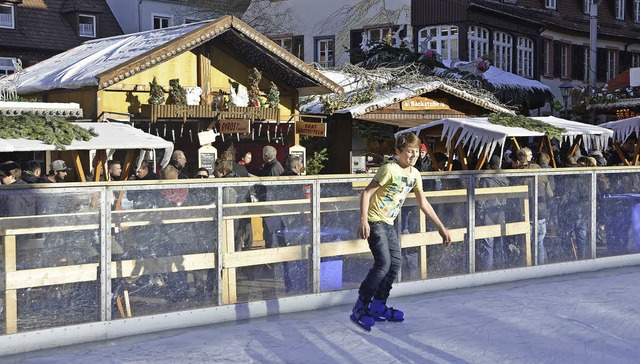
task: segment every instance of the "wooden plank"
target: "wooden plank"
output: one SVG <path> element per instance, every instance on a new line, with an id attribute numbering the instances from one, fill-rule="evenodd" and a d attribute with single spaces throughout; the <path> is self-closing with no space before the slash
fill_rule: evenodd
<path id="1" fill-rule="evenodd" d="M 420 249 L 420 262 L 424 262 L 421 265 L 420 271 L 421 279 L 427 279 L 427 251 L 426 246 L 421 246 Z"/>
<path id="2" fill-rule="evenodd" d="M 43 268 L 23 270 L 7 273 L 7 288 L 18 289 L 33 287 L 39 287 L 81 282 L 97 281 L 97 263 L 92 264 L 85 264 Z"/>
<path id="3" fill-rule="evenodd" d="M 569 156 L 573 156 L 575 154 L 579 147 L 580 143 L 582 139 L 582 135 L 578 135 L 574 140 L 574 142 L 570 150 L 569 155 Z"/>
<path id="4" fill-rule="evenodd" d="M 16 236 L 4 236 L 4 245 L 5 273 L 5 278 L 4 276 L 5 284 L 4 292 L 5 302 L 5 312 L 6 334 L 12 334 L 17 332 L 17 292 L 14 288 L 10 287 L 11 280 L 10 275 L 16 271 Z"/>
<path id="5" fill-rule="evenodd" d="M 129 260 L 115 261 L 111 262 L 111 266 L 112 278 L 122 278 L 137 277 L 146 275 L 184 271 L 191 271 L 208 269 L 212 269 L 216 267 L 215 261 L 216 257 L 216 253 L 202 253 L 198 254 L 187 254 L 179 256 L 152 258 L 142 258 L 135 260 Z"/>
<path id="6" fill-rule="evenodd" d="M 309 251 L 311 247 L 309 244 L 283 247 L 260 249 L 238 252 L 223 253 L 222 261 L 223 269 L 233 269 L 243 267 L 267 264 L 279 263 L 298 260 L 309 259 Z"/>
<path id="7" fill-rule="evenodd" d="M 630 164 L 628 160 L 626 158 L 625 154 L 622 150 L 620 145 L 619 142 L 615 141 L 614 144 L 615 149 L 619 157 L 623 162 L 625 166 L 630 166 Z"/>
<path id="8" fill-rule="evenodd" d="M 86 182 L 86 178 L 80 158 L 78 151 L 74 150 L 72 151 L 71 152 L 72 160 L 77 172 L 76 172 L 78 177 L 81 182 Z"/>
<path id="9" fill-rule="evenodd" d="M 227 304 L 237 302 L 236 277 L 236 271 L 235 267 L 227 266 L 227 260 L 226 256 L 233 253 L 235 250 L 235 237 L 233 221 L 231 220 L 224 220 L 222 227 L 222 243 L 221 247 L 223 271 L 222 272 L 222 303 Z"/>

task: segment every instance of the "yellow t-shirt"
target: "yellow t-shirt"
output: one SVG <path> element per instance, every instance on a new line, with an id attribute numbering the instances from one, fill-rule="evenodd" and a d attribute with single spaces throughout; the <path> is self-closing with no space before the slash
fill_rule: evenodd
<path id="1" fill-rule="evenodd" d="M 413 190 L 422 190 L 421 176 L 419 172 L 416 168 L 412 167 L 407 171 L 394 162 L 390 162 L 381 166 L 373 179 L 377 181 L 381 187 L 377 189 L 370 202 L 369 209 L 367 215 L 368 221 L 373 222 L 377 222 L 382 221 L 392 226 L 394 221 L 399 213 L 407 195 Z"/>

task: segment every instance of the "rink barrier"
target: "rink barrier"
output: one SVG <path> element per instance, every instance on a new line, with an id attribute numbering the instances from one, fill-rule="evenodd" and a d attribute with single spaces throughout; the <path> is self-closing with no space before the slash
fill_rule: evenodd
<path id="1" fill-rule="evenodd" d="M 320 258 L 365 254 L 370 251 L 365 240 L 348 240 L 320 243 L 320 213 L 340 211 L 358 211 L 359 195 L 338 197 L 320 197 L 321 188 L 332 183 L 350 183 L 355 191 L 365 186 L 371 176 L 357 178 L 343 176 L 331 178 L 261 179 L 261 183 L 272 185 L 294 183 L 313 186 L 311 200 L 293 200 L 222 204 L 222 192 L 218 193 L 218 201 L 223 209 L 207 206 L 138 210 L 110 210 L 108 197 L 127 183 L 68 184 L 29 189 L 41 194 L 54 189 L 67 190 L 86 189 L 95 196 L 97 212 L 0 218 L 0 234 L 3 239 L 4 274 L 0 282 L 0 289 L 4 294 L 4 309 L 5 335 L 0 336 L 0 355 L 4 355 L 59 346 L 150 332 L 326 307 L 328 301 L 333 305 L 350 303 L 354 295 L 353 289 L 330 292 L 320 292 L 319 265 Z M 460 189 L 426 192 L 428 199 L 434 205 L 467 203 L 468 227 L 450 229 L 455 243 L 470 241 L 470 250 L 474 240 L 489 237 L 520 235 L 526 237 L 524 267 L 475 273 L 473 254 L 469 255 L 469 274 L 430 279 L 427 274 L 426 247 L 439 244 L 438 232 L 426 231 L 424 216 L 420 214 L 420 232 L 402 235 L 402 248 L 419 248 L 421 261 L 420 280 L 395 284 L 394 294 L 405 295 L 586 271 L 639 264 L 637 254 L 534 266 L 536 250 L 531 241 L 529 203 L 536 205 L 537 200 L 531 197 L 526 185 L 513 186 L 490 189 L 475 189 L 473 180 L 485 174 L 451 173 L 447 175 L 424 174 L 444 179 L 468 179 L 468 189 Z M 161 273 L 218 268 L 221 276 L 218 299 L 220 306 L 112 320 L 111 279 Z M 145 258 L 143 273 L 135 272 L 138 262 L 134 259 L 111 261 L 111 229 L 150 225 L 159 223 L 168 225 L 216 220 L 220 219 L 219 252 L 181 255 L 177 257 Z M 19 332 L 17 322 L 17 303 L 16 292 L 20 289 L 91 281 L 100 283 L 101 321 L 32 331 Z M 100 261 L 107 264 L 94 263 L 32 269 L 16 269 L 17 236 L 22 235 L 100 229 Z M 312 294 L 250 302 L 237 302 L 235 292 L 235 269 L 249 266 L 292 261 L 311 258 L 314 262 Z M 313 218 L 313 244 L 234 252 L 233 220 L 241 218 L 291 215 L 311 214 Z M 473 206 L 476 201 L 497 196 L 522 200 L 522 221 L 486 226 L 475 226 Z M 215 180 L 207 181 L 209 186 L 217 186 L 219 191 L 237 185 Z M 593 184 L 597 177 L 596 171 L 580 169 Z M 596 254 L 594 230 L 590 236 L 593 258 Z M 415 196 L 409 196 L 405 206 L 415 206 Z M 627 170 L 606 169 L 608 173 L 631 173 Z M 183 263 L 180 269 L 170 263 L 179 258 Z M 512 172 L 501 174 L 509 177 L 526 175 Z M 153 184 L 171 186 L 177 184 L 165 181 Z M 563 176 L 570 173 L 554 171 L 551 175 Z M 589 201 L 594 207 L 596 195 L 592 194 Z M 60 226 L 60 219 L 64 219 L 68 225 Z M 527 173 L 536 179 L 540 173 Z M 279 205 L 277 212 L 273 212 L 273 205 Z M 189 180 L 188 185 L 201 185 Z M 249 179 L 238 179 L 239 184 Z M 596 219 L 593 212 L 589 219 Z"/>

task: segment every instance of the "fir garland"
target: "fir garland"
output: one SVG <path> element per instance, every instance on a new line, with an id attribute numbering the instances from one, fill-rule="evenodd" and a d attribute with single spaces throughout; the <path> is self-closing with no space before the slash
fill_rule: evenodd
<path id="1" fill-rule="evenodd" d="M 65 119 L 55 116 L 40 116 L 29 113 L 17 116 L 10 116 L 0 115 L 0 138 L 7 139 L 16 139 L 23 138 L 33 140 L 39 140 L 45 143 L 54 145 L 62 150 L 74 140 L 88 141 L 94 136 L 99 135 L 91 128 L 88 130 L 73 124 Z"/>
<path id="2" fill-rule="evenodd" d="M 547 134 L 551 138 L 556 138 L 560 140 L 562 133 L 566 132 L 566 129 L 553 126 L 535 119 L 519 115 L 511 115 L 503 113 L 494 113 L 489 115 L 488 120 L 490 123 L 509 127 L 520 127 L 528 130 L 541 132 Z"/>

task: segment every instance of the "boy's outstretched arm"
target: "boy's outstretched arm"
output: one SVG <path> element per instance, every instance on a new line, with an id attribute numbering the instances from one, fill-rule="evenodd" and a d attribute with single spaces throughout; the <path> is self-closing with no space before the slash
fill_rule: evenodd
<path id="1" fill-rule="evenodd" d="M 439 218 L 435 212 L 431 204 L 427 200 L 425 196 L 424 191 L 420 190 L 415 190 L 416 199 L 417 203 L 421 210 L 426 216 L 430 220 L 434 223 L 437 229 L 443 240 L 443 245 L 447 246 L 451 244 L 451 237 L 448 231 Z"/>
<path id="2" fill-rule="evenodd" d="M 367 216 L 371 197 L 380 186 L 376 180 L 372 180 L 363 191 L 361 195 L 360 204 L 360 226 L 358 232 L 359 237 L 363 239 L 368 239 L 370 232 L 370 228 Z"/>

